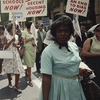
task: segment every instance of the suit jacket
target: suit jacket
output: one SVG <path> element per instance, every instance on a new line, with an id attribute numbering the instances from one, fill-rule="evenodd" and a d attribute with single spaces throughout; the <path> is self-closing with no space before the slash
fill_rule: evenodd
<path id="1" fill-rule="evenodd" d="M 37 38 L 38 36 L 37 40 L 38 38 L 37 47 L 38 50 L 40 53 L 43 49 L 43 44 L 39 30 L 37 32 Z M 46 36 L 46 32 L 43 31 L 43 40 L 44 40 Z"/>

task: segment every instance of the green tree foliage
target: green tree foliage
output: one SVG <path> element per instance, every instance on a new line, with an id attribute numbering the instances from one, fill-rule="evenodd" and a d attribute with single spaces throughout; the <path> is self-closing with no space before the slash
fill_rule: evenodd
<path id="1" fill-rule="evenodd" d="M 47 9 L 48 13 L 48 17 L 51 18 L 51 11 L 52 11 L 56 8 L 60 6 L 60 2 L 64 1 L 68 1 L 66 0 L 47 0 L 47 6 L 48 4 L 47 8 L 48 7 Z"/>
<path id="2" fill-rule="evenodd" d="M 9 14 L 7 13 L 1 13 L 1 0 L 0 1 L 0 12 L 1 20 L 1 24 L 4 25 L 9 22 Z"/>

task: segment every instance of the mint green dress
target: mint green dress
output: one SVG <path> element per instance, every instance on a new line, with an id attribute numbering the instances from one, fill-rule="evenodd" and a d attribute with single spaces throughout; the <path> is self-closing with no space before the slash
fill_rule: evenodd
<path id="1" fill-rule="evenodd" d="M 25 49 L 25 53 L 23 57 L 24 63 L 24 65 L 27 65 L 27 67 L 34 67 L 35 60 L 36 56 L 36 46 L 33 46 L 31 45 L 35 43 L 33 39 L 32 41 L 30 41 L 26 43 L 24 43 Z M 29 39 L 33 37 L 33 35 L 28 33 L 27 29 L 25 29 L 22 34 L 22 36 L 25 40 Z"/>
<path id="2" fill-rule="evenodd" d="M 49 96 L 49 100 L 86 100 L 80 81 L 77 77 L 77 79 L 73 79 L 63 78 L 53 75 L 54 74 L 65 77 L 73 77 L 78 75 L 79 73 L 79 65 L 81 60 L 79 56 L 78 48 L 75 43 L 71 42 L 68 42 L 68 47 L 71 52 L 68 52 L 66 48 L 64 47 L 61 49 L 59 49 L 58 45 L 54 44 L 56 43 L 51 43 L 50 45 L 45 48 L 42 54 L 41 63 L 41 73 L 44 74 L 52 75 L 51 84 L 51 86 Z M 39 100 L 43 100 L 42 91 L 42 87 L 41 87 L 39 96 Z"/>

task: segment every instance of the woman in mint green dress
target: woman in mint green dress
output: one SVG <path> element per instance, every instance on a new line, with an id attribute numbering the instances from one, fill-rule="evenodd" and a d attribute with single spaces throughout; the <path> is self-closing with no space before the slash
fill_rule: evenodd
<path id="1" fill-rule="evenodd" d="M 82 87 L 80 83 L 80 81 L 77 76 L 80 73 L 82 76 L 84 71 L 84 76 L 87 76 L 91 73 L 87 74 L 88 69 L 80 69 L 79 71 L 79 65 L 81 61 L 80 57 L 79 56 L 78 48 L 76 44 L 72 42 L 69 42 L 70 37 L 74 32 L 73 25 L 71 19 L 67 16 L 65 15 L 63 16 L 59 18 L 55 21 L 53 23 L 51 26 L 51 33 L 55 38 L 54 42 L 50 44 L 50 45 L 45 48 L 42 54 L 41 61 L 41 72 L 43 76 L 42 82 L 42 86 L 40 90 L 39 99 L 40 100 L 86 100 L 85 96 L 83 92 Z"/>
<path id="2" fill-rule="evenodd" d="M 35 60 L 36 56 L 36 46 L 34 38 L 32 33 L 30 32 L 31 26 L 31 24 L 33 23 L 29 22 L 27 24 L 27 30 L 26 28 L 22 34 L 22 38 L 23 36 L 22 40 L 24 43 L 25 49 L 25 53 L 23 57 L 24 63 L 27 67 L 26 71 L 25 69 L 26 76 L 30 77 L 29 78 L 29 84 L 32 88 L 33 86 L 31 76 L 31 68 L 34 67 Z"/>

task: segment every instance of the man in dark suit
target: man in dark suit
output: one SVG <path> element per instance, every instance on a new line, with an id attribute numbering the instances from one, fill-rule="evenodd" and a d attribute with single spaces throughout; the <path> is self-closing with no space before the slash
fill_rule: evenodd
<path id="1" fill-rule="evenodd" d="M 39 24 L 38 27 L 39 30 L 37 32 L 37 44 L 36 57 L 36 66 L 37 72 L 41 73 L 40 72 L 40 60 L 41 54 L 44 48 L 44 43 L 43 42 L 45 38 L 46 34 L 46 33 L 43 29 L 43 24 Z"/>
<path id="2" fill-rule="evenodd" d="M 83 56 L 81 55 L 84 42 L 85 42 L 88 37 L 87 36 L 86 29 L 85 31 L 86 27 L 83 23 L 80 27 L 81 33 L 81 38 L 78 36 L 76 38 L 76 43 L 79 48 L 79 54 L 81 58 Z M 82 40 L 80 39 L 82 38 Z"/>

